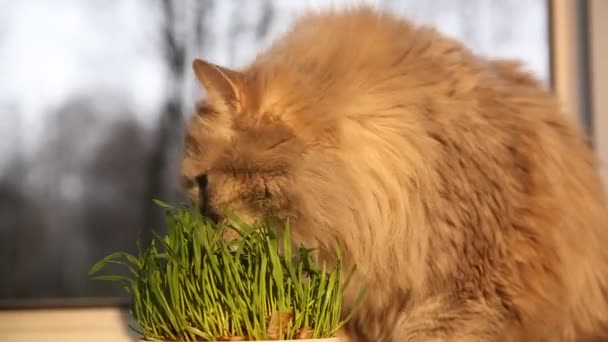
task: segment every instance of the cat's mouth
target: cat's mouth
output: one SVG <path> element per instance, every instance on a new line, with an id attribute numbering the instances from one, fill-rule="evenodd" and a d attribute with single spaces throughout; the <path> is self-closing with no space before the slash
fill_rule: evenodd
<path id="1" fill-rule="evenodd" d="M 217 211 L 210 205 L 208 187 L 208 178 L 206 174 L 201 174 L 194 179 L 198 188 L 199 204 L 199 210 L 202 215 L 209 220 L 214 223 L 219 223 L 221 217 Z"/>
<path id="2" fill-rule="evenodd" d="M 199 209 L 201 215 L 213 223 L 216 224 L 220 223 L 223 219 L 216 211 L 207 204 L 207 202 L 201 202 Z"/>

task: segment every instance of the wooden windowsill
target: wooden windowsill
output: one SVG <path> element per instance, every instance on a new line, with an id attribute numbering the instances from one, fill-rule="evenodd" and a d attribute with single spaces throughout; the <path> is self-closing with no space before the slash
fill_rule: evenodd
<path id="1" fill-rule="evenodd" d="M 39 341 L 52 342 L 74 342 L 79 341 L 100 342 L 104 341 L 119 342 L 130 342 L 137 341 L 138 335 L 128 328 L 129 317 L 127 310 L 116 308 L 72 308 L 68 309 L 45 309 L 23 310 L 0 310 L 0 341 L 23 342 L 35 342 Z"/>

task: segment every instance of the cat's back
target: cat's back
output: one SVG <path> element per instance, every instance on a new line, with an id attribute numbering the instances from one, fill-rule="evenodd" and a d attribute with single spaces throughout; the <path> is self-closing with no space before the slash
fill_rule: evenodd
<path id="1" fill-rule="evenodd" d="M 312 12 L 302 15 L 290 31 L 263 53 L 257 56 L 254 66 L 262 68 L 277 64 L 283 64 L 302 77 L 311 79 L 320 84 L 332 84 L 331 90 L 336 90 L 343 86 L 350 91 L 365 90 L 371 86 L 382 83 L 389 78 L 402 76 L 406 73 L 413 73 L 410 79 L 416 77 L 414 73 L 427 73 L 423 77 L 438 78 L 434 69 L 443 65 L 442 59 L 450 59 L 454 62 L 464 62 L 471 57 L 469 51 L 456 41 L 442 36 L 433 28 L 417 26 L 405 19 L 364 6 L 346 9 L 318 12 Z"/>
<path id="2" fill-rule="evenodd" d="M 605 294 L 608 283 L 608 240 L 608 219 L 602 186 L 591 153 L 578 129 L 564 117 L 557 100 L 539 82 L 513 63 L 479 58 L 461 44 L 430 29 L 416 26 L 406 20 L 364 8 L 305 15 L 285 36 L 257 58 L 252 67 L 262 70 L 270 65 L 282 65 L 303 80 L 299 84 L 308 90 L 314 103 L 308 107 L 327 109 L 342 119 L 341 155 L 358 175 L 371 175 L 381 179 L 414 179 L 415 188 L 393 188 L 385 195 L 399 201 L 415 192 L 421 208 L 433 208 L 432 216 L 403 214 L 403 222 L 427 227 L 433 239 L 428 251 L 443 269 L 430 265 L 424 269 L 431 283 L 449 283 L 452 276 L 466 281 L 483 266 L 491 283 L 498 283 L 519 317 L 540 327 L 554 330 L 564 340 L 573 340 L 579 331 L 597 331 L 602 321 L 608 318 Z M 401 220 L 394 214 L 376 215 L 378 226 Z M 479 248 L 487 252 L 488 264 L 466 254 Z M 318 115 L 313 109 L 298 115 Z M 425 222 L 412 222 L 412 217 L 423 217 Z M 370 165 L 370 157 L 383 163 Z M 533 332 L 537 327 L 525 327 Z"/>
<path id="3" fill-rule="evenodd" d="M 570 341 L 596 334 L 603 336 L 599 340 L 607 339 L 608 305 L 607 299 L 608 281 L 608 250 L 603 247 L 608 243 L 608 219 L 604 188 L 598 172 L 598 165 L 581 129 L 562 111 L 560 102 L 538 81 L 522 70 L 517 63 L 496 60 L 490 64 L 497 78 L 488 93 L 495 106 L 487 105 L 479 110 L 502 114 L 497 120 L 496 131 L 509 129 L 507 136 L 510 140 L 504 144 L 515 153 L 511 163 L 514 167 L 505 169 L 507 174 L 520 174 L 521 190 L 514 192 L 517 197 L 512 228 L 523 229 L 510 236 L 510 244 L 505 247 L 512 249 L 512 255 L 526 254 L 535 256 L 526 268 L 511 266 L 509 270 L 525 270 L 519 274 L 523 286 L 518 294 L 521 299 L 520 305 L 530 314 L 548 318 L 555 314 L 562 314 L 562 324 L 555 327 L 556 333 L 555 339 Z M 541 305 L 538 299 L 544 296 L 545 305 Z"/>

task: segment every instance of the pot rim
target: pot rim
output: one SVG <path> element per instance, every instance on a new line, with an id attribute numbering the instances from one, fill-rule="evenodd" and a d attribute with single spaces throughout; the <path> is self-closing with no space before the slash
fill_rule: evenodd
<path id="1" fill-rule="evenodd" d="M 337 342 L 339 341 L 339 337 L 330 337 L 328 338 L 322 338 L 302 339 L 280 340 L 256 340 L 238 341 L 241 342 L 288 342 L 292 341 L 297 342 Z M 150 342 L 150 341 L 142 339 L 137 340 L 140 342 Z M 230 342 L 228 341 L 220 341 L 223 342 Z"/>

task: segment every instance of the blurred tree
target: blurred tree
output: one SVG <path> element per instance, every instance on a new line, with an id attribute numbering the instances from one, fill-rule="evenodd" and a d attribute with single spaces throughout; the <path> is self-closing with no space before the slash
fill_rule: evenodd
<path id="1" fill-rule="evenodd" d="M 133 120 L 134 116 L 118 95 L 99 91 L 91 95 L 70 97 L 49 116 L 49 122 L 45 127 L 44 142 L 29 162 L 15 160 L 0 181 L 0 234 L 3 242 L 11 240 L 0 249 L 0 271 L 4 279 L 0 284 L 0 298 L 86 297 L 124 295 L 120 289 L 89 280 L 87 272 L 91 265 L 107 254 L 120 250 L 135 252 L 135 243 L 144 219 L 142 196 L 146 185 L 146 160 L 150 151 L 146 148 L 145 131 Z"/>
<path id="2" fill-rule="evenodd" d="M 130 118 L 134 117 L 125 113 L 107 125 L 107 133 L 92 152 L 95 156 L 84 163 L 81 173 L 83 183 L 91 188 L 84 194 L 87 205 L 80 211 L 82 226 L 85 233 L 84 242 L 87 251 L 85 259 L 72 262 L 72 273 L 68 278 L 79 288 L 84 288 L 87 295 L 124 295 L 121 289 L 98 281 L 93 281 L 86 276 L 89 267 L 110 253 L 117 251 L 125 251 L 136 252 L 135 242 L 145 232 L 149 230 L 144 224 L 146 216 L 146 204 L 141 202 L 142 194 L 147 193 L 146 188 L 148 181 L 141 175 L 146 175 L 146 158 L 149 158 L 149 152 L 146 148 L 145 132 Z"/>
<path id="3" fill-rule="evenodd" d="M 207 12 L 211 10 L 213 2 L 208 0 L 204 1 L 159 0 L 159 6 L 162 17 L 162 24 L 160 28 L 160 43 L 169 73 L 168 78 L 168 93 L 162 109 L 157 132 L 157 138 L 148 165 L 148 191 L 144 193 L 144 201 L 147 205 L 144 227 L 148 228 L 161 227 L 163 223 L 162 212 L 153 204 L 152 199 L 159 199 L 173 204 L 185 200 L 179 184 L 179 168 L 185 117 L 184 112 L 185 78 L 190 69 L 191 49 L 202 45 L 205 33 L 204 19 Z M 151 239 L 152 229 L 146 229 L 143 238 L 144 242 Z"/>
<path id="4" fill-rule="evenodd" d="M 275 11 L 274 5 L 272 0 L 264 0 L 262 3 L 262 13 L 255 31 L 257 39 L 260 40 L 266 38 L 269 33 L 273 23 L 276 14 Z"/>
<path id="5" fill-rule="evenodd" d="M 25 169 L 25 162 L 20 154 L 8 161 L 9 166 L 0 178 L 0 223 L 0 239 L 3 243 L 0 249 L 0 272 L 3 276 L 4 280 L 0 283 L 0 298 L 5 298 L 15 293 L 21 287 L 28 287 L 25 281 L 28 270 L 37 262 L 33 259 L 31 254 L 23 253 L 18 253 L 17 245 L 21 242 L 30 241 L 27 245 L 31 246 L 36 243 L 36 239 L 33 227 L 25 228 L 23 224 L 24 218 L 24 211 L 26 203 L 26 197 L 21 186 Z"/>
<path id="6" fill-rule="evenodd" d="M 22 112 L 20 106 L 11 102 L 7 103 L 0 103 L 0 134 L 3 138 L 3 142 L 0 146 L 0 240 L 2 244 L 0 248 L 0 273 L 3 279 L 0 283 L 0 298 L 5 298 L 12 295 L 26 292 L 30 287 L 28 276 L 30 275 L 38 260 L 33 253 L 17 248 L 20 244 L 32 249 L 40 248 L 39 240 L 36 233 L 38 226 L 25 226 L 32 221 L 38 221 L 36 212 L 28 213 L 28 197 L 23 185 L 28 164 L 23 152 Z"/>

